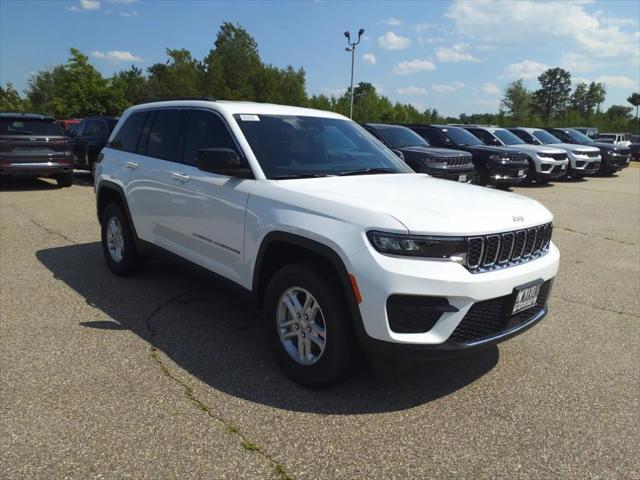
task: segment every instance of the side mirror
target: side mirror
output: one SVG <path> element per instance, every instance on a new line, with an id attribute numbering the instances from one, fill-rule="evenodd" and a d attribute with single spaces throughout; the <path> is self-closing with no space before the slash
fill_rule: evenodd
<path id="1" fill-rule="evenodd" d="M 200 170 L 211 173 L 240 178 L 253 178 L 253 174 L 251 170 L 247 165 L 243 163 L 237 152 L 231 149 L 225 148 L 209 148 L 199 150 L 196 159 L 196 165 Z"/>
<path id="2" fill-rule="evenodd" d="M 404 160 L 404 156 L 402 152 L 402 151 L 396 149 L 392 149 L 392 152 L 401 159 Z"/>

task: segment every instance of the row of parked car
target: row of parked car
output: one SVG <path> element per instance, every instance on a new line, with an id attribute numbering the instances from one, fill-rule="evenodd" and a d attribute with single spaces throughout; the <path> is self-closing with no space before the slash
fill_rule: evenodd
<path id="1" fill-rule="evenodd" d="M 447 179 L 497 186 L 512 186 L 526 181 L 544 183 L 566 177 L 576 178 L 596 174 L 609 175 L 626 167 L 632 158 L 631 149 L 628 145 L 602 142 L 592 139 L 575 128 L 529 128 L 523 127 L 505 128 L 481 125 L 425 125 L 419 124 L 395 125 L 364 123 L 363 127 L 392 150 L 416 171 Z"/>
<path id="2" fill-rule="evenodd" d="M 626 134 L 598 134 L 593 128 L 503 128 L 494 126 L 462 124 L 438 125 L 409 124 L 399 125 L 363 123 L 362 127 L 397 154 L 415 171 L 461 182 L 508 187 L 524 182 L 545 183 L 565 177 L 577 178 L 594 174 L 609 175 L 626 167 L 631 159 L 640 159 L 640 137 Z M 118 121 L 117 117 L 95 116 L 79 119 L 56 120 L 52 117 L 36 114 L 0 113 L 0 175 L 7 176 L 23 175 L 54 177 L 62 187 L 73 184 L 73 168 L 93 172 L 97 158 Z"/>

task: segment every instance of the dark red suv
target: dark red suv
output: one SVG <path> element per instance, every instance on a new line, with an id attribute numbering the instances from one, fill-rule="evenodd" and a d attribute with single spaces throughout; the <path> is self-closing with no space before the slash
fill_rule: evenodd
<path id="1" fill-rule="evenodd" d="M 54 118 L 43 115 L 23 113 L 0 113 L 0 177 L 30 176 L 35 177 L 48 177 L 55 178 L 60 187 L 70 187 L 73 182 L 73 156 L 70 141 Z"/>

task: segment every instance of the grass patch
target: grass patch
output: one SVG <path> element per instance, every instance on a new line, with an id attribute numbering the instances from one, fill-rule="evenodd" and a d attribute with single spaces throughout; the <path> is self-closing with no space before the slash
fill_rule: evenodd
<path id="1" fill-rule="evenodd" d="M 244 440 L 241 444 L 244 449 L 250 451 L 260 451 L 260 446 L 255 443 L 248 440 Z"/>

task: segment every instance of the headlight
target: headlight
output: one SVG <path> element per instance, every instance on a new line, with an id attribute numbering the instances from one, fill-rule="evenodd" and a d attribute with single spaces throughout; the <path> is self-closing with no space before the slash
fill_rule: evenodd
<path id="1" fill-rule="evenodd" d="M 451 259 L 452 261 L 463 262 L 466 257 L 467 245 L 464 237 L 417 236 L 397 234 L 373 231 L 368 231 L 367 236 L 372 245 L 378 252 L 389 255 L 411 256 L 427 258 L 442 259 Z"/>
<path id="2" fill-rule="evenodd" d="M 586 152 L 578 151 L 572 151 L 573 154 L 577 156 L 587 156 L 587 154 Z"/>

